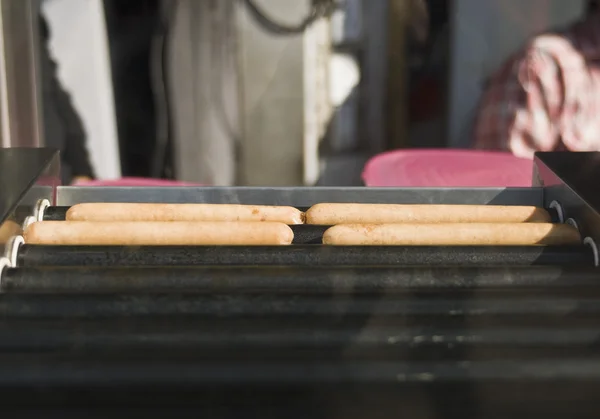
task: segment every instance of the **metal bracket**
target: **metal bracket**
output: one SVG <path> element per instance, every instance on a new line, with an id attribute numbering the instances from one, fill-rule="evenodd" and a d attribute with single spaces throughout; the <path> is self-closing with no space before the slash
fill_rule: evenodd
<path id="1" fill-rule="evenodd" d="M 594 256 L 594 262 L 596 267 L 599 267 L 600 263 L 600 258 L 598 246 L 597 246 L 595 241 L 590 237 L 586 237 L 583 241 L 583 243 L 591 248 L 593 252 Z"/>
<path id="2" fill-rule="evenodd" d="M 559 202 L 555 200 L 550 203 L 549 208 L 553 209 L 557 212 L 558 218 L 559 223 L 564 223 L 565 221 L 564 211 L 562 206 Z"/>
<path id="3" fill-rule="evenodd" d="M 3 287 L 3 277 L 7 269 L 11 268 L 10 262 L 7 258 L 3 257 L 1 258 L 0 259 L 0 292 L 2 291 Z"/>
<path id="4" fill-rule="evenodd" d="M 24 238 L 21 236 L 13 236 L 9 241 L 6 246 L 5 253 L 5 258 L 8 259 L 11 267 L 17 267 L 18 259 L 18 253 L 21 247 L 24 243 Z"/>
<path id="5" fill-rule="evenodd" d="M 45 211 L 50 205 L 50 201 L 47 199 L 42 199 L 37 202 L 35 207 L 33 216 L 35 217 L 36 221 L 43 221 L 44 217 Z"/>
<path id="6" fill-rule="evenodd" d="M 535 186 L 540 186 L 544 188 L 544 204 L 557 210 L 560 222 L 566 222 L 577 227 L 584 239 L 584 243 L 590 246 L 594 251 L 596 263 L 598 267 L 598 252 L 596 244 L 600 242 L 600 202 L 596 180 L 600 175 L 600 153 L 589 152 L 575 153 L 553 152 L 543 152 L 535 154 L 533 181 Z"/>

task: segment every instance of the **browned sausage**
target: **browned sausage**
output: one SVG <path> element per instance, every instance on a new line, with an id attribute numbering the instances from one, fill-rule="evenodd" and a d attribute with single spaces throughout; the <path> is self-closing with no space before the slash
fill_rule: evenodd
<path id="1" fill-rule="evenodd" d="M 175 204 L 153 203 L 84 203 L 72 206 L 67 212 L 66 217 L 67 221 L 105 221 L 109 222 L 122 221 L 261 221 L 280 222 L 292 225 L 303 223 L 304 213 L 293 207 L 283 206 L 242 205 L 226 204 Z"/>
<path id="2" fill-rule="evenodd" d="M 115 222 L 111 223 L 103 222 L 69 221 L 45 221 L 31 224 L 24 232 L 25 242 L 29 244 L 48 245 L 288 245 L 292 243 L 294 235 L 290 227 L 284 223 L 261 222 Z"/>
<path id="3" fill-rule="evenodd" d="M 402 245 L 409 246 L 430 245 L 434 246 L 477 245 L 481 246 L 490 245 L 505 246 L 530 245 L 573 245 L 582 243 L 579 232 L 574 227 L 564 224 L 534 223 L 487 224 L 479 223 L 467 224 L 453 223 L 435 224 L 349 224 L 333 226 L 326 231 L 323 236 L 323 243 L 331 245 Z"/>
<path id="4" fill-rule="evenodd" d="M 551 222 L 551 217 L 546 210 L 531 206 L 464 205 L 419 205 L 385 204 L 328 203 L 321 203 L 313 206 L 305 213 L 306 224 L 328 225 L 349 224 L 419 223 L 492 223 Z"/>
<path id="5" fill-rule="evenodd" d="M 20 225 L 15 222 L 11 220 L 6 220 L 4 223 L 0 224 L 0 243 L 4 244 L 12 237 L 18 235 L 22 233 Z"/>

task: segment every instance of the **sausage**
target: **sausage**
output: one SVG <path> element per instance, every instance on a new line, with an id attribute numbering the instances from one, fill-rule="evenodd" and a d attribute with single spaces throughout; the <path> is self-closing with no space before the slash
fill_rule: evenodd
<path id="1" fill-rule="evenodd" d="M 323 243 L 330 245 L 398 245 L 411 246 L 428 245 L 435 246 L 474 245 L 481 246 L 492 245 L 496 246 L 559 245 L 572 245 L 581 244 L 581 238 L 577 229 L 570 225 L 562 224 L 538 223 L 495 223 L 491 224 L 477 223 L 473 224 L 451 223 L 433 223 L 429 224 L 349 224 L 333 226 L 326 231 L 323 236 Z"/>
<path id="2" fill-rule="evenodd" d="M 3 244 L 7 242 L 11 237 L 22 234 L 21 226 L 12 220 L 6 220 L 5 222 L 0 224 L 0 243 Z"/>
<path id="3" fill-rule="evenodd" d="M 419 205 L 383 204 L 330 203 L 321 203 L 313 206 L 305 213 L 306 224 L 331 225 L 350 224 L 421 223 L 506 223 L 537 222 L 546 223 L 551 222 L 550 214 L 544 209 L 531 206 L 464 205 Z"/>
<path id="4" fill-rule="evenodd" d="M 294 207 L 284 206 L 243 205 L 227 204 L 176 204 L 154 203 L 83 203 L 72 206 L 67 212 L 66 221 L 104 221 L 108 222 L 123 221 L 259 221 L 281 222 L 290 225 L 303 224 L 304 213 Z"/>
<path id="5" fill-rule="evenodd" d="M 29 244 L 48 245 L 228 245 L 288 245 L 292 243 L 294 235 L 290 227 L 284 223 L 262 222 L 116 222 L 112 223 L 102 222 L 72 221 L 43 221 L 32 224 L 25 229 L 24 236 L 25 242 Z"/>

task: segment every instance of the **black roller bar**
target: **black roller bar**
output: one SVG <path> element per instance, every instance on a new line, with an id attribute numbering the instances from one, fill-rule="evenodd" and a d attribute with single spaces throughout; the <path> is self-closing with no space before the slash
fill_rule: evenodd
<path id="1" fill-rule="evenodd" d="M 28 293 L 36 292 L 47 293 L 86 292 L 90 293 L 133 292 L 250 292 L 327 294 L 333 292 L 345 293 L 352 292 L 372 293 L 391 292 L 395 293 L 428 292 L 445 292 L 450 297 L 463 289 L 469 296 L 474 290 L 481 296 L 489 287 L 494 297 L 503 292 L 513 292 L 524 297 L 530 288 L 533 294 L 569 295 L 585 288 L 588 296 L 600 292 L 600 282 L 597 268 L 529 267 L 447 268 L 412 267 L 394 268 L 371 267 L 363 268 L 236 267 L 179 267 L 131 268 L 97 267 L 32 267 L 6 269 L 2 278 L 2 291 Z M 559 292 L 556 288 L 565 289 Z"/>
<path id="2" fill-rule="evenodd" d="M 404 369 L 400 370 L 396 380 L 360 380 L 360 374 L 353 380 L 354 370 L 347 368 L 339 380 L 318 381 L 316 373 L 312 382 L 293 382 L 287 379 L 278 382 L 258 383 L 243 378 L 237 385 L 232 377 L 228 384 L 220 380 L 210 383 L 196 376 L 202 365 L 192 365 L 188 371 L 183 364 L 156 365 L 152 363 L 132 367 L 98 363 L 89 365 L 40 357 L 34 374 L 19 373 L 29 359 L 12 365 L 0 387 L 1 412 L 11 413 L 11 417 L 36 417 L 41 408 L 49 411 L 45 418 L 76 419 L 83 414 L 90 419 L 102 419 L 108 416 L 119 418 L 136 413 L 148 418 L 177 417 L 181 419 L 192 419 L 202 416 L 221 419 L 254 418 L 260 417 L 298 419 L 327 419 L 331 418 L 362 419 L 366 417 L 380 419 L 396 418 L 399 411 L 411 417 L 418 417 L 423 412 L 428 412 L 430 418 L 500 419 L 508 417 L 515 419 L 543 418 L 548 419 L 561 419 L 574 417 L 596 419 L 600 413 L 600 404 L 594 391 L 600 383 L 593 362 L 578 362 L 573 374 L 561 374 L 555 379 L 539 374 L 525 373 L 516 377 L 506 373 L 498 377 L 482 376 L 479 372 L 471 378 L 452 380 L 435 378 L 434 370 L 411 376 L 409 380 L 401 380 Z M 474 365 L 467 373 L 489 368 L 529 371 L 542 369 L 544 364 L 511 362 L 506 364 Z M 223 371 L 225 378 L 245 373 L 247 369 L 238 369 L 234 367 Z M 573 362 L 565 363 L 566 371 L 573 369 Z M 579 372 L 586 367 L 592 367 L 589 374 Z M 558 368 L 554 365 L 547 374 L 554 374 Z M 398 365 L 384 365 L 395 371 Z M 291 371 L 286 368 L 281 370 L 282 375 Z M 100 373 L 106 366 L 106 374 Z M 180 380 L 172 379 L 177 374 Z"/>
<path id="3" fill-rule="evenodd" d="M 119 365 L 108 364 L 106 374 L 101 375 L 102 364 L 85 365 L 56 360 L 47 361 L 42 357 L 34 374 L 14 374 L 25 364 L 26 360 L 11 367 L 9 376 L 0 387 L 1 412 L 11 413 L 11 417 L 36 417 L 41 408 L 49 411 L 44 417 L 66 419 L 80 418 L 83 413 L 88 419 L 104 419 L 107 415 L 118 418 L 129 416 L 134 412 L 148 418 L 177 417 L 181 419 L 192 419 L 202 416 L 221 419 L 254 418 L 260 417 L 298 419 L 312 418 L 317 419 L 335 418 L 356 419 L 370 418 L 385 419 L 397 417 L 399 411 L 411 417 L 419 417 L 420 412 L 428 412 L 430 418 L 500 419 L 508 417 L 515 419 L 528 419 L 532 417 L 548 419 L 561 419 L 573 417 L 573 411 L 577 412 L 576 418 L 596 419 L 600 413 L 600 405 L 594 391 L 600 382 L 594 372 L 587 374 L 559 375 L 556 380 L 540 375 L 524 374 L 518 377 L 482 378 L 479 373 L 470 379 L 454 380 L 431 380 L 432 373 L 423 373 L 415 379 L 393 382 L 369 381 L 346 379 L 317 383 L 318 376 L 312 383 L 291 383 L 285 379 L 280 383 L 260 384 L 241 380 L 239 385 L 199 382 L 194 379 L 200 366 L 195 365 L 187 372 L 184 365 L 177 365 L 162 379 L 163 365 L 158 366 L 155 371 L 152 364 L 119 370 Z M 510 367 L 528 371 L 531 363 L 510 363 Z M 143 367 L 149 367 L 147 385 L 141 377 Z M 67 370 L 71 372 L 70 378 L 63 381 L 59 378 Z M 596 366 L 592 363 L 579 363 L 576 367 Z M 180 379 L 176 382 L 170 377 L 179 373 Z M 487 366 L 476 365 L 473 369 L 478 370 Z M 548 370 L 549 375 L 555 372 L 556 367 Z M 532 367 L 542 367 L 536 362 Z M 496 363 L 493 367 L 503 368 Z"/>
<path id="4" fill-rule="evenodd" d="M 238 266 L 271 265 L 312 267 L 317 266 L 401 266 L 410 265 L 433 266 L 484 266 L 495 265 L 518 266 L 536 265 L 579 266 L 593 266 L 593 253 L 589 247 L 579 246 L 565 247 L 519 246 L 512 247 L 498 246 L 459 246 L 453 247 L 417 246 L 330 246 L 308 245 L 286 246 L 104 246 L 50 246 L 26 245 L 21 248 L 19 255 L 19 266 L 164 266 L 191 265 L 219 265 Z"/>
<path id="5" fill-rule="evenodd" d="M 419 293 L 399 295 L 384 294 L 359 297 L 328 295 L 307 296 L 302 294 L 270 295 L 251 293 L 203 294 L 184 293 L 144 294 L 123 293 L 119 295 L 95 294 L 58 294 L 52 295 L 5 293 L 0 300 L 0 314 L 5 320 L 62 318 L 72 320 L 123 317 L 161 318 L 174 316 L 253 317 L 276 316 L 342 316 L 370 318 L 402 316 L 425 316 L 452 317 L 505 315 L 526 316 L 532 315 L 595 316 L 600 315 L 600 294 L 583 288 L 579 295 L 562 295 L 565 289 L 556 289 L 556 296 L 551 296 L 549 291 L 544 292 L 544 287 L 519 293 L 514 290 L 486 290 L 472 294 L 465 290 L 448 295 L 440 294 L 427 296 Z M 285 328 L 285 321 L 280 325 Z M 177 321 L 175 317 L 169 321 Z"/>
<path id="6" fill-rule="evenodd" d="M 546 318 L 547 324 L 542 327 L 474 327 L 466 321 L 462 327 L 453 329 L 428 325 L 424 323 L 405 326 L 372 325 L 367 322 L 340 322 L 336 325 L 326 323 L 316 327 L 310 327 L 297 321 L 288 326 L 273 318 L 239 324 L 214 317 L 211 323 L 176 317 L 170 323 L 167 319 L 132 322 L 127 320 L 78 323 L 29 321 L 18 323 L 18 327 L 0 326 L 0 349 L 3 354 L 18 353 L 70 351 L 73 355 L 136 352 L 138 360 L 155 357 L 158 351 L 165 355 L 167 350 L 175 358 L 182 360 L 196 357 L 220 360 L 235 359 L 241 350 L 245 360 L 288 362 L 324 360 L 367 361 L 400 361 L 409 357 L 414 361 L 426 362 L 433 357 L 450 361 L 467 355 L 471 361 L 485 361 L 501 359 L 514 359 L 571 358 L 575 356 L 597 356 L 596 344 L 600 336 L 600 326 L 557 328 L 551 324 L 552 318 Z"/>
<path id="7" fill-rule="evenodd" d="M 65 206 L 51 206 L 45 210 L 44 216 L 44 220 L 49 221 L 60 221 L 65 220 L 67 211 L 71 207 Z M 555 209 L 547 209 L 547 210 L 552 218 L 552 222 L 558 222 L 558 215 Z M 307 211 L 310 207 L 295 207 L 301 211 Z"/>
<path id="8" fill-rule="evenodd" d="M 66 213 L 70 207 L 66 206 L 51 206 L 46 208 L 44 212 L 44 221 L 63 221 L 66 217 Z"/>
<path id="9" fill-rule="evenodd" d="M 322 238 L 324 233 L 330 226 L 306 225 L 289 225 L 294 234 L 293 243 L 295 245 L 322 244 Z"/>
<path id="10" fill-rule="evenodd" d="M 68 384 L 126 386 L 170 384 L 175 386 L 183 384 L 226 385 L 288 385 L 363 383 L 377 384 L 420 383 L 426 381 L 447 382 L 470 382 L 478 380 L 571 380 L 575 379 L 600 380 L 600 358 L 543 359 L 532 361 L 503 360 L 482 362 L 429 362 L 425 363 L 399 362 L 368 362 L 360 363 L 317 361 L 310 363 L 246 362 L 241 354 L 234 360 L 223 362 L 197 358 L 193 362 L 161 357 L 148 360 L 140 360 L 128 353 L 128 358 L 114 359 L 103 357 L 83 359 L 70 355 L 3 356 L 0 360 L 0 367 L 4 373 L 0 375 L 0 388 L 15 383 L 15 377 L 31 380 L 34 376 L 40 385 L 61 387 Z"/>

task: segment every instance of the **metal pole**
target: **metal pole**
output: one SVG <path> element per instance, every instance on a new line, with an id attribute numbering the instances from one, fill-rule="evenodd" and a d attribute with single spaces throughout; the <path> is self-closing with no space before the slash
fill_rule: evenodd
<path id="1" fill-rule="evenodd" d="M 43 128 L 42 95 L 39 58 L 40 39 L 39 34 L 39 0 L 0 0 L 0 115 L 1 143 L 2 147 L 38 147 L 43 146 Z"/>

